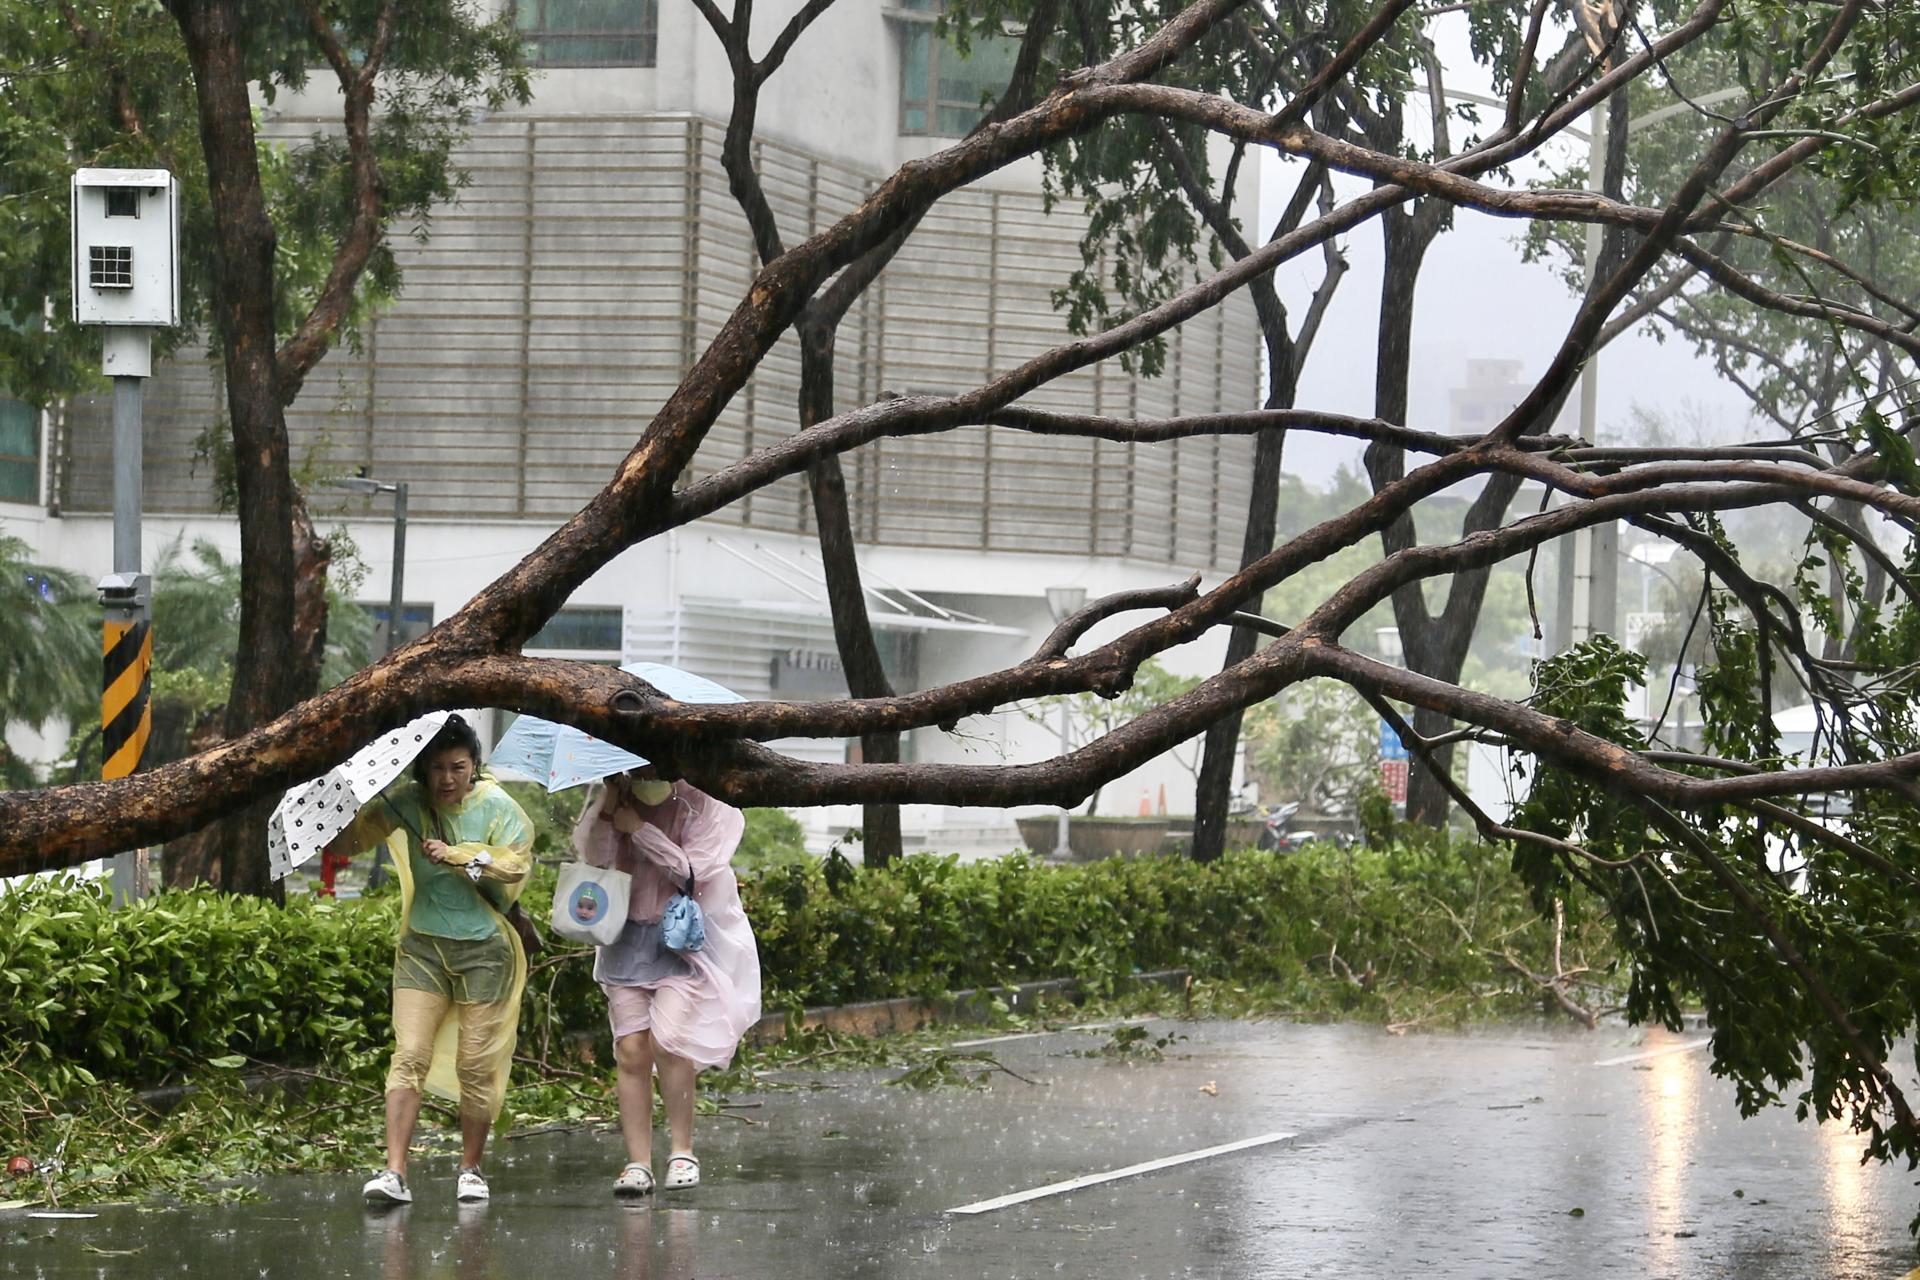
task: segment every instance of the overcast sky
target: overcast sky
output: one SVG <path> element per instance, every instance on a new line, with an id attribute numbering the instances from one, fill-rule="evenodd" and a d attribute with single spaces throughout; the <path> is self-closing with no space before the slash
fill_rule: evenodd
<path id="1" fill-rule="evenodd" d="M 1416 428 L 1448 431 L 1448 392 L 1464 383 L 1466 362 L 1472 358 L 1518 359 L 1529 382 L 1544 371 L 1574 315 L 1575 298 L 1546 264 L 1524 264 L 1518 242 L 1526 224 L 1461 210 L 1427 255 L 1417 291 L 1413 339 L 1409 417 Z M 1744 429 L 1748 416 L 1745 398 L 1686 343 L 1674 338 L 1660 344 L 1641 330 L 1618 339 L 1599 357 L 1597 425 L 1603 434 L 1626 423 L 1635 405 L 1700 417 L 1712 436 L 1724 438 Z M 1297 403 L 1302 408 L 1366 415 L 1371 413 L 1382 255 L 1378 224 L 1366 223 L 1342 241 L 1349 265 L 1302 377 Z M 1294 433 L 1287 442 L 1286 470 L 1321 485 L 1344 460 L 1357 463 L 1361 445 Z M 1299 168 L 1268 156 L 1261 170 L 1261 235 L 1289 196 Z M 1281 294 L 1295 319 L 1302 314 L 1322 268 L 1317 253 L 1278 272 Z M 1440 42 L 1450 70 L 1449 86 L 1484 93 L 1457 32 Z M 1585 143 L 1562 143 L 1555 163 L 1585 152 Z M 1362 193 L 1368 184 L 1349 181 L 1340 194 Z"/>

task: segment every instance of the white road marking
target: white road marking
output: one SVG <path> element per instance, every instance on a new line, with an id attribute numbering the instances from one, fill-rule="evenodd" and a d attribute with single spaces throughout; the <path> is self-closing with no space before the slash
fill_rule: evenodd
<path id="1" fill-rule="evenodd" d="M 1691 1051 L 1710 1046 L 1711 1038 L 1665 1046 L 1658 1049 L 1596 1061 L 1593 1065 L 1603 1067 L 1627 1064 Z"/>
<path id="2" fill-rule="evenodd" d="M 986 1038 L 954 1042 L 945 1045 L 924 1047 L 922 1052 L 933 1053 L 945 1050 L 972 1048 L 1042 1037 L 1076 1031 L 1091 1032 L 1125 1026 L 1142 1025 L 1156 1020 L 1150 1016 L 1116 1021 L 1074 1025 L 1057 1029 L 1010 1034 Z"/>
<path id="3" fill-rule="evenodd" d="M 962 1206 L 948 1210 L 949 1214 L 972 1215 L 985 1213 L 1042 1198 L 1067 1193 L 1089 1187 L 1252 1148 L 1291 1140 L 1298 1135 L 1293 1132 L 1275 1132 L 1105 1172 L 1085 1175 L 1073 1179 Z"/>

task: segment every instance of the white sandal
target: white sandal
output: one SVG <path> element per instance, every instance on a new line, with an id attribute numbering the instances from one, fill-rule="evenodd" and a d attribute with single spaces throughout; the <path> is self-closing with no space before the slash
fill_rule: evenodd
<path id="1" fill-rule="evenodd" d="M 655 1182 L 651 1168 L 645 1162 L 629 1162 L 614 1182 L 614 1194 L 621 1197 L 638 1197 L 648 1195 L 654 1190 Z"/>
<path id="2" fill-rule="evenodd" d="M 698 1160 L 690 1154 L 672 1156 L 668 1164 L 666 1174 L 662 1185 L 668 1189 L 678 1189 L 696 1186 L 700 1183 L 700 1168 Z"/>

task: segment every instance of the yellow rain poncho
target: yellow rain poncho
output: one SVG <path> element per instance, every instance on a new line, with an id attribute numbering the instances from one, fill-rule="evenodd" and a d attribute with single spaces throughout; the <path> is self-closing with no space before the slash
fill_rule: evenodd
<path id="1" fill-rule="evenodd" d="M 491 1085 L 483 1102 L 496 1120 L 504 1103 L 527 971 L 525 949 L 504 914 L 518 896 L 531 867 L 532 825 L 516 802 L 493 779 L 482 776 L 456 809 L 434 810 L 424 790 L 413 785 L 366 805 L 335 843 L 345 852 L 358 853 L 385 841 L 402 887 L 402 915 L 395 956 L 395 986 L 433 991 L 455 1001 L 438 1030 L 424 1083 L 426 1090 L 458 1104 L 461 1095 L 456 1063 L 463 1001 L 509 1001 L 509 1009 L 480 1051 Z M 507 945 L 512 960 L 503 991 L 468 992 L 463 981 L 444 979 L 430 959 L 441 951 L 475 945 L 470 933 L 462 934 L 461 922 L 479 920 Z M 440 839 L 450 847 L 447 862 L 433 863 L 419 848 L 422 839 Z M 465 868 L 485 854 L 479 881 L 470 879 Z"/>

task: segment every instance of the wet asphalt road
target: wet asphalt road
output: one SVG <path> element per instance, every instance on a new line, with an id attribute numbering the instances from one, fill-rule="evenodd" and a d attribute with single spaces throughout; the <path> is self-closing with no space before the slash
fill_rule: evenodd
<path id="1" fill-rule="evenodd" d="M 614 1203 L 607 1189 L 622 1160 L 614 1136 L 547 1135 L 500 1143 L 490 1160 L 494 1202 L 456 1210 L 450 1157 L 417 1162 L 414 1206 L 378 1214 L 361 1207 L 357 1179 L 276 1178 L 262 1203 L 159 1211 L 111 1206 L 89 1220 L 49 1221 L 0 1214 L 0 1276 L 75 1277 L 177 1275 L 489 1280 L 878 1277 L 1305 1277 L 1636 1277 L 1861 1280 L 1903 1276 L 1919 1262 L 1905 1226 L 1920 1199 L 1911 1174 L 1858 1164 L 1859 1145 L 1844 1133 L 1797 1124 L 1782 1110 L 1741 1122 L 1727 1086 L 1709 1076 L 1698 1035 L 1512 1027 L 1480 1034 L 1390 1036 L 1374 1027 L 1152 1023 L 1151 1031 L 1186 1034 L 1158 1063 L 1074 1055 L 1106 1043 L 1107 1033 L 1063 1032 L 987 1045 L 1033 1085 L 996 1073 L 988 1090 L 917 1093 L 879 1083 L 896 1072 L 783 1076 L 835 1087 L 757 1095 L 756 1123 L 703 1119 L 698 1141 L 707 1184 L 634 1209 Z M 1275 1134 L 1265 1144 L 975 1214 L 949 1211 L 1065 1180 Z"/>

